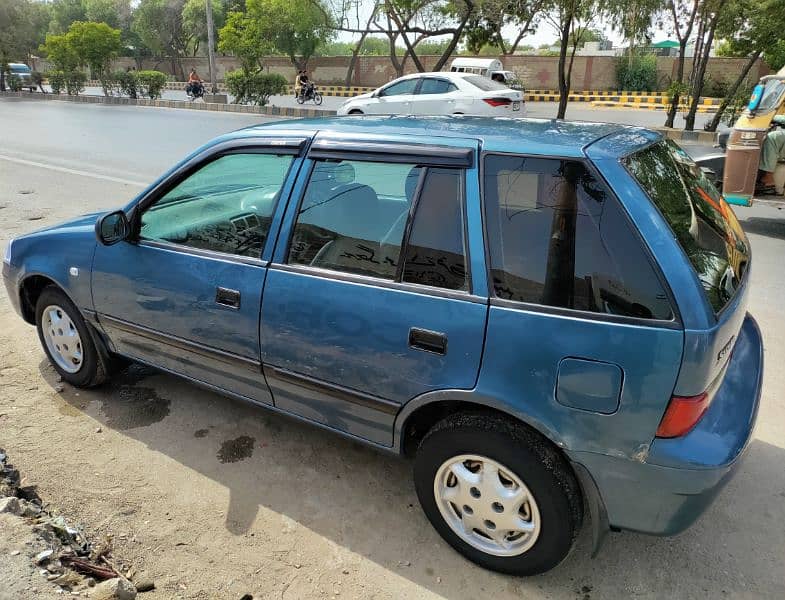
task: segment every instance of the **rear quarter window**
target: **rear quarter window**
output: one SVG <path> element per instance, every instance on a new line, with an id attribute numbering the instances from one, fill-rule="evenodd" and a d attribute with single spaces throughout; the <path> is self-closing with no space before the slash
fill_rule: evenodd
<path id="1" fill-rule="evenodd" d="M 662 214 L 698 276 L 707 298 L 715 313 L 720 312 L 728 303 L 740 285 L 749 263 L 749 243 L 732 210 L 701 170 L 687 154 L 671 140 L 664 140 L 626 158 L 625 162 L 628 169 Z"/>
<path id="2" fill-rule="evenodd" d="M 642 319 L 671 320 L 673 316 L 669 299 L 639 239 L 615 197 L 582 161 L 564 159 L 501 155 L 487 155 L 484 164 L 483 194 L 493 290 L 496 297 L 504 300 Z"/>

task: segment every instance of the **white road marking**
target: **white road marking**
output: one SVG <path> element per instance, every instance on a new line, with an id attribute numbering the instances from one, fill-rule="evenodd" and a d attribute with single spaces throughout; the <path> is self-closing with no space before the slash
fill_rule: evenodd
<path id="1" fill-rule="evenodd" d="M 146 187 L 148 183 L 120 178 L 115 177 L 98 173 L 91 172 L 73 169 L 57 165 L 27 160 L 0 154 L 0 160 L 3 160 L 19 164 L 41 168 L 52 170 L 69 174 L 104 180 L 122 184 L 140 187 Z"/>

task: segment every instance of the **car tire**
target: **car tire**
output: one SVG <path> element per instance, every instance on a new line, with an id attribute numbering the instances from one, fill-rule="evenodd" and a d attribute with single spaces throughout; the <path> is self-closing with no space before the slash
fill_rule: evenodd
<path id="1" fill-rule="evenodd" d="M 348 112 L 349 115 L 362 115 L 364 114 L 361 110 L 357 109 L 353 109 Z"/>
<path id="2" fill-rule="evenodd" d="M 414 468 L 415 487 L 424 512 L 438 533 L 456 550 L 470 560 L 487 569 L 514 575 L 532 575 L 544 572 L 558 565 L 570 552 L 582 524 L 583 504 L 579 485 L 569 464 L 547 439 L 524 425 L 494 414 L 464 413 L 450 416 L 435 425 L 423 438 L 416 453 Z"/>
<path id="3" fill-rule="evenodd" d="M 107 359 L 99 352 L 92 334 L 77 308 L 63 291 L 54 286 L 49 286 L 42 291 L 36 303 L 35 314 L 39 339 L 50 362 L 65 382 L 77 387 L 94 387 L 104 382 L 108 376 Z"/>

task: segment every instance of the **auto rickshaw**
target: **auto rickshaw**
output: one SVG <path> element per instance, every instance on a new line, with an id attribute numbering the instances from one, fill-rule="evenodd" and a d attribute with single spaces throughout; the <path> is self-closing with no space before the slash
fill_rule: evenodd
<path id="1" fill-rule="evenodd" d="M 764 138 L 772 127 L 782 126 L 774 120 L 777 115 L 785 115 L 785 67 L 776 74 L 762 77 L 754 89 L 747 107 L 734 125 L 728 138 L 723 175 L 723 193 L 727 203 L 745 206 L 752 206 Z M 785 164 L 780 163 L 775 174 L 775 181 L 781 181 L 785 173 Z"/>

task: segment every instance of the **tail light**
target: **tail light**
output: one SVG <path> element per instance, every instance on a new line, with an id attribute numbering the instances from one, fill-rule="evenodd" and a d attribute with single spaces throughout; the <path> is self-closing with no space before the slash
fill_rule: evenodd
<path id="1" fill-rule="evenodd" d="M 512 104 L 512 99 L 505 97 L 496 97 L 492 98 L 484 98 L 483 101 L 493 107 L 506 106 Z"/>
<path id="2" fill-rule="evenodd" d="M 656 432 L 656 437 L 667 438 L 681 437 L 687 433 L 696 425 L 710 405 L 712 397 L 707 391 L 699 395 L 688 397 L 672 396 L 668 406 Z"/>

